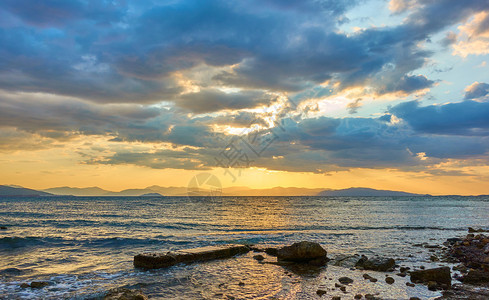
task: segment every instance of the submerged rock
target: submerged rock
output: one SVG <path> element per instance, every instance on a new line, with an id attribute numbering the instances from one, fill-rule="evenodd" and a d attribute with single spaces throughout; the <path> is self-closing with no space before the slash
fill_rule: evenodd
<path id="1" fill-rule="evenodd" d="M 33 281 L 32 283 L 31 281 L 30 287 L 33 288 L 42 288 L 49 285 L 50 283 L 46 281 Z"/>
<path id="2" fill-rule="evenodd" d="M 107 300 L 146 300 L 149 298 L 148 297 L 138 290 L 133 290 L 125 288 L 116 288 L 111 290 L 107 293 L 107 295 L 102 299 Z"/>
<path id="3" fill-rule="evenodd" d="M 296 262 L 308 262 L 316 264 L 325 264 L 327 261 L 327 252 L 320 244 L 313 242 L 302 241 L 302 242 L 292 244 L 291 246 L 286 246 L 282 248 L 277 251 L 277 256 L 279 260 L 289 261 Z"/>
<path id="4" fill-rule="evenodd" d="M 365 270 L 380 271 L 384 272 L 389 270 L 393 268 L 396 264 L 394 259 L 390 258 L 385 258 L 375 257 L 370 259 L 363 255 L 362 256 L 356 264 L 356 267 L 359 267 L 364 269 Z"/>
<path id="5" fill-rule="evenodd" d="M 410 272 L 411 281 L 417 283 L 415 282 L 427 283 L 431 281 L 435 282 L 439 284 L 445 284 L 449 286 L 451 285 L 451 273 L 449 267 L 438 267 L 440 268 L 435 268 L 423 270 L 418 270 Z"/>
<path id="6" fill-rule="evenodd" d="M 262 255 L 254 255 L 253 258 L 258 261 L 261 261 L 265 259 L 266 258 Z"/>

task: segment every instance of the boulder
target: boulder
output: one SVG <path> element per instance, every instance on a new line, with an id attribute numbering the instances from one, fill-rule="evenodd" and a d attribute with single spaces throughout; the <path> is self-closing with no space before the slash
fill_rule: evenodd
<path id="1" fill-rule="evenodd" d="M 125 288 L 116 288 L 111 290 L 107 293 L 107 295 L 102 299 L 107 300 L 146 300 L 149 298 L 148 297 L 138 290 L 133 290 Z"/>
<path id="2" fill-rule="evenodd" d="M 427 283 L 431 281 L 435 282 L 439 284 L 445 284 L 449 286 L 451 285 L 451 272 L 449 267 L 440 267 L 436 268 L 421 270 L 412 271 L 410 274 L 411 281 L 416 283 L 417 282 Z"/>
<path id="3" fill-rule="evenodd" d="M 389 270 L 393 268 L 396 264 L 394 259 L 390 258 L 386 258 L 376 257 L 370 259 L 363 255 L 362 256 L 358 261 L 355 266 L 358 268 L 362 268 L 365 270 L 380 271 L 384 272 Z"/>
<path id="4" fill-rule="evenodd" d="M 327 263 L 327 252 L 320 244 L 313 242 L 302 241 L 302 242 L 295 243 L 290 246 L 286 246 L 282 248 L 277 251 L 277 256 L 279 260 L 297 262 L 319 262 Z"/>

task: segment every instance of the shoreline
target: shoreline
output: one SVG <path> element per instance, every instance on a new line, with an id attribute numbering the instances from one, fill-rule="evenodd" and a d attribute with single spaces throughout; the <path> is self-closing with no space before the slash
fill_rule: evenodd
<path id="1" fill-rule="evenodd" d="M 489 281 L 481 280 L 474 280 L 471 272 L 483 272 L 489 278 L 489 236 L 485 236 L 482 230 L 477 231 L 479 235 L 474 235 L 474 229 L 469 229 L 469 234 L 463 238 L 455 238 L 449 239 L 442 245 L 424 243 L 416 246 L 427 248 L 433 254 L 429 259 L 438 267 L 412 266 L 402 263 L 397 264 L 393 258 L 375 257 L 369 258 L 363 255 L 338 255 L 331 259 L 326 257 L 326 252 L 319 244 L 308 242 L 295 243 L 290 246 L 278 247 L 269 247 L 265 245 L 250 245 L 247 251 L 257 263 L 281 266 L 287 276 L 297 275 L 309 279 L 308 283 L 303 287 L 305 293 L 313 298 L 324 299 L 408 299 L 412 300 L 423 299 L 489 299 Z M 148 299 L 140 290 L 127 290 L 116 289 L 109 291 L 105 299 Z M 420 297 L 398 298 L 403 289 L 407 290 L 411 289 L 416 290 L 418 295 L 424 295 L 428 297 Z M 198 254 L 200 250 L 192 248 L 193 252 L 192 258 L 185 263 L 200 263 L 203 259 Z M 215 293 L 211 299 L 240 299 L 233 296 L 222 293 Z M 174 254 L 169 253 L 161 255 L 166 259 Z M 473 254 L 473 249 L 482 249 L 477 254 Z M 482 264 L 474 264 L 474 260 L 482 260 Z M 293 251 L 285 257 L 283 251 Z M 163 268 L 171 266 L 163 265 L 155 268 Z M 469 277 L 473 280 L 466 284 Z M 480 268 L 468 268 L 467 265 Z M 246 285 L 243 281 L 237 285 Z M 233 257 L 234 253 L 228 256 Z"/>

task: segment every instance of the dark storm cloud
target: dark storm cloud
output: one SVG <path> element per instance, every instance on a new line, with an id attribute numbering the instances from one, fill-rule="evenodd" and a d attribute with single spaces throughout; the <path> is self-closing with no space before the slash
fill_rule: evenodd
<path id="1" fill-rule="evenodd" d="M 9 0 L 0 2 L 1 14 L 10 16 L 11 26 L 4 21 L 0 30 L 0 68 L 0 88 L 12 91 L 44 92 L 74 96 L 97 102 L 155 102 L 174 99 L 182 91 L 169 75 L 176 71 L 185 70 L 203 64 L 216 67 L 240 64 L 232 71 L 224 71 L 215 77 L 215 81 L 228 85 L 279 91 L 300 91 L 333 78 L 340 81 L 344 87 L 371 82 L 380 91 L 412 91 L 430 86 L 433 81 L 408 74 L 420 67 L 431 54 L 418 48 L 417 44 L 448 25 L 461 21 L 477 11 L 488 7 L 487 1 L 441 1 L 424 3 L 411 12 L 405 23 L 398 26 L 367 29 L 351 35 L 340 33 L 336 30 L 337 23 L 348 9 L 355 5 L 357 1 L 238 1 L 175 1 L 159 4 L 148 1 L 58 1 L 54 0 L 38 2 Z M 395 86 L 398 81 L 404 82 L 405 86 Z"/>
<path id="2" fill-rule="evenodd" d="M 483 97 L 489 94 L 489 84 L 485 83 L 480 83 L 476 82 L 470 86 L 466 89 L 465 97 L 463 98 L 468 99 L 474 99 Z"/>

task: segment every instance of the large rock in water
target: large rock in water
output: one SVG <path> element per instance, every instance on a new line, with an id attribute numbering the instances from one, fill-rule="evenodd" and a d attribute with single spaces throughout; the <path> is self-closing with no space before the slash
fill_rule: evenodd
<path id="1" fill-rule="evenodd" d="M 225 258 L 228 258 L 238 254 L 242 254 L 251 250 L 247 245 L 223 245 L 221 246 L 211 246 L 175 251 L 164 253 L 149 253 L 139 254 L 134 257 L 134 266 L 138 268 L 151 269 L 164 268 L 172 266 L 179 263 L 189 263 L 197 261 L 202 261 Z"/>
<path id="2" fill-rule="evenodd" d="M 450 267 L 438 267 L 440 268 L 435 268 L 423 270 L 418 270 L 410 272 L 411 281 L 416 283 L 417 282 L 421 282 L 426 283 L 432 281 L 441 284 L 445 284 L 451 287 L 451 276 Z"/>
<path id="3" fill-rule="evenodd" d="M 277 257 L 279 260 L 297 262 L 311 262 L 317 264 L 323 264 L 327 262 L 327 252 L 320 244 L 313 242 L 304 241 L 295 243 L 290 246 L 286 246 L 282 248 L 277 251 Z"/>
<path id="4" fill-rule="evenodd" d="M 379 271 L 383 272 L 387 271 L 395 266 L 395 260 L 391 258 L 387 258 L 375 257 L 370 259 L 363 255 L 362 256 L 358 261 L 355 266 L 360 267 L 366 270 Z"/>
<path id="5" fill-rule="evenodd" d="M 486 272 L 482 270 L 472 269 L 464 276 L 463 277 L 463 283 L 476 284 L 484 283 L 488 283 L 489 281 L 489 272 Z"/>

